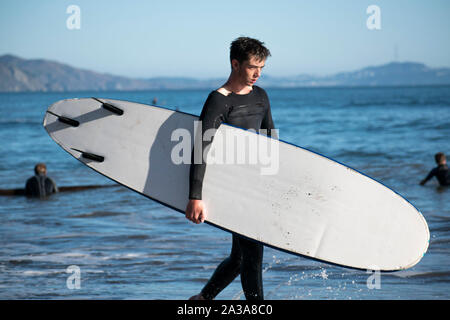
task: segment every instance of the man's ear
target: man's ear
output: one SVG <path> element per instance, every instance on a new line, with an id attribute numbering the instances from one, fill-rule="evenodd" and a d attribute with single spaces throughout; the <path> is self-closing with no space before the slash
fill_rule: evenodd
<path id="1" fill-rule="evenodd" d="M 236 59 L 232 59 L 231 64 L 233 70 L 238 71 L 240 66 L 240 64 L 238 60 Z"/>

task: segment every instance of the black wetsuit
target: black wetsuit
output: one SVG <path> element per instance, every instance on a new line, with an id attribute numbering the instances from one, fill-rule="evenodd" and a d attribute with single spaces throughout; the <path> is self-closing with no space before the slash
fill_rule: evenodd
<path id="1" fill-rule="evenodd" d="M 268 96 L 262 88 L 254 86 L 250 93 L 243 95 L 232 93 L 226 96 L 216 91 L 210 93 L 205 103 L 199 119 L 202 123 L 202 134 L 207 130 L 213 128 L 217 129 L 221 123 L 226 123 L 246 129 L 266 129 L 265 134 L 271 136 L 270 130 L 274 128 Z M 233 234 L 233 238 L 231 254 L 219 265 L 209 281 L 201 291 L 202 296 L 206 299 L 212 299 L 240 274 L 242 286 L 247 299 L 263 299 L 262 272 L 263 248 L 261 244 Z M 202 184 L 206 166 L 203 158 L 201 164 L 192 163 L 190 173 L 190 186 L 189 199 L 202 199 Z M 204 151 L 211 141 L 203 141 L 202 146 Z M 239 199 L 229 199 L 229 201 L 239 201 Z"/>
<path id="2" fill-rule="evenodd" d="M 27 180 L 25 190 L 25 195 L 31 197 L 44 197 L 59 191 L 56 185 L 53 180 L 45 175 L 35 175 Z"/>
<path id="3" fill-rule="evenodd" d="M 440 165 L 437 167 L 433 168 L 427 176 L 423 181 L 423 185 L 424 184 L 431 179 L 431 178 L 436 177 L 439 182 L 440 186 L 450 186 L 450 175 L 449 170 L 447 165 Z"/>

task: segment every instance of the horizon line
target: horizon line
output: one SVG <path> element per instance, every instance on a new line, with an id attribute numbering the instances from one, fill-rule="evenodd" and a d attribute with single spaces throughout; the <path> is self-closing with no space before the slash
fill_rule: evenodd
<path id="1" fill-rule="evenodd" d="M 340 85 L 332 86 L 334 85 L 325 86 L 327 85 L 315 86 L 302 86 L 284 87 L 268 86 L 264 86 L 264 89 L 270 90 L 274 89 L 278 90 L 319 89 L 371 89 L 394 88 L 420 88 L 443 87 L 450 87 L 450 84 L 424 84 L 422 85 L 376 85 L 372 86 L 368 85 L 360 85 L 350 86 Z M 149 92 L 172 91 L 192 91 L 211 90 L 213 87 L 205 87 L 203 88 L 158 88 L 146 89 L 124 90 L 80 90 L 58 91 L 0 91 L 0 94 L 44 94 L 48 93 L 53 94 L 78 93 L 92 93 L 125 92 Z"/>
<path id="2" fill-rule="evenodd" d="M 78 67 L 66 62 L 62 62 L 59 60 L 54 60 L 46 58 L 24 58 L 16 54 L 10 53 L 5 53 L 0 56 L 1 58 L 8 56 L 28 61 L 43 61 L 55 63 L 67 66 L 72 68 L 104 75 L 127 78 L 137 80 L 166 79 L 183 79 L 207 81 L 216 80 L 221 80 L 226 79 L 227 76 L 214 76 L 204 77 L 176 76 L 157 75 L 148 77 L 141 77 L 122 75 L 106 72 L 97 71 L 92 69 L 88 69 L 84 67 Z M 373 64 L 351 70 L 334 72 L 334 73 L 321 74 L 311 73 L 299 73 L 288 75 L 273 75 L 265 73 L 261 75 L 262 77 L 266 76 L 272 78 L 281 78 L 303 76 L 321 77 L 320 78 L 336 75 L 343 73 L 349 73 L 354 72 L 368 68 L 383 66 L 391 64 L 421 64 L 431 69 L 443 69 L 447 68 L 450 69 L 450 66 L 431 67 L 423 62 L 413 61 L 404 61 L 392 60 L 385 63 L 374 65 Z"/>

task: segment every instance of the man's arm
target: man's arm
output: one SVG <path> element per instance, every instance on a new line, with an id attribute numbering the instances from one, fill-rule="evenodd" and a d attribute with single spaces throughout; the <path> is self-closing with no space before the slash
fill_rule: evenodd
<path id="1" fill-rule="evenodd" d="M 433 177 L 437 174 L 436 173 L 437 169 L 435 168 L 433 169 L 432 169 L 425 179 L 424 179 L 420 182 L 420 186 L 421 184 L 422 186 Z"/>
<path id="2" fill-rule="evenodd" d="M 27 196 L 29 196 L 33 195 L 33 185 L 32 187 L 34 177 L 30 178 L 26 181 L 25 191 L 25 195 Z"/>
<path id="3" fill-rule="evenodd" d="M 202 192 L 203 180 L 206 168 L 206 163 L 204 158 L 203 160 L 203 152 L 209 145 L 213 141 L 203 141 L 203 136 L 206 131 L 210 129 L 217 129 L 225 120 L 227 109 L 226 105 L 221 94 L 212 92 L 208 97 L 202 110 L 199 120 L 202 126 L 200 141 L 202 146 L 201 153 L 201 163 L 195 163 L 195 159 L 194 150 L 191 157 L 191 163 L 189 180 L 189 201 L 186 210 L 186 218 L 195 223 L 200 223 L 204 221 L 206 217 L 206 211 L 202 199 Z"/>
<path id="4" fill-rule="evenodd" d="M 49 178 L 51 182 L 53 187 L 52 189 L 52 193 L 58 193 L 59 191 L 59 190 L 56 184 L 53 179 Z"/>
<path id="5" fill-rule="evenodd" d="M 278 136 L 276 131 L 271 129 L 275 129 L 275 127 L 272 116 L 270 102 L 266 92 L 262 89 L 260 89 L 262 92 L 262 96 L 264 100 L 264 103 L 267 104 L 267 109 L 261 125 L 261 129 L 266 129 L 267 131 L 267 135 L 276 139 L 278 139 Z"/>
<path id="6" fill-rule="evenodd" d="M 206 168 L 206 162 L 203 156 L 204 150 L 212 143 L 213 137 L 208 141 L 204 141 L 203 137 L 206 131 L 210 129 L 218 129 L 221 124 L 225 121 L 227 111 L 227 107 L 223 99 L 224 98 L 221 94 L 212 92 L 208 97 L 199 118 L 202 127 L 200 139 L 201 141 L 201 159 L 200 163 L 195 163 L 194 152 L 192 152 L 190 174 L 190 182 L 189 199 L 193 199 L 202 200 L 202 187 L 204 175 Z"/>

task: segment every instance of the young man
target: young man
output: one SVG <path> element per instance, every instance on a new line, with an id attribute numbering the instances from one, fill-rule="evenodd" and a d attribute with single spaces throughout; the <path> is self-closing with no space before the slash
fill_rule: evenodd
<path id="1" fill-rule="evenodd" d="M 254 85 L 260 76 L 266 60 L 270 53 L 263 43 L 255 39 L 244 37 L 239 37 L 231 43 L 230 51 L 231 73 L 226 83 L 218 89 L 210 93 L 204 105 L 199 119 L 202 123 L 202 133 L 211 128 L 217 129 L 221 123 L 226 123 L 246 129 L 266 129 L 269 136 L 274 128 L 268 96 L 262 88 Z M 190 299 L 212 299 L 240 274 L 242 286 L 247 299 L 263 299 L 262 274 L 263 246 L 257 243 L 233 234 L 233 239 L 231 253 L 218 267 L 208 282 L 199 294 L 195 295 Z M 195 223 L 202 223 L 206 217 L 206 209 L 202 201 L 202 183 L 206 166 L 204 158 L 202 164 L 192 162 L 190 174 L 190 187 L 189 200 L 186 210 L 186 218 Z M 211 142 L 202 142 L 204 151 Z M 230 201 L 239 201 L 239 199 L 230 199 Z"/>
<path id="2" fill-rule="evenodd" d="M 39 163 L 34 167 L 35 175 L 27 180 L 25 190 L 25 195 L 29 197 L 43 197 L 48 196 L 53 193 L 58 192 L 58 189 L 54 181 L 50 178 L 46 176 L 47 170 L 45 163 Z"/>
<path id="3" fill-rule="evenodd" d="M 450 175 L 446 162 L 446 158 L 444 153 L 440 152 L 436 154 L 435 155 L 435 160 L 438 165 L 438 166 L 432 169 L 425 179 L 420 182 L 420 185 L 423 185 L 433 177 L 436 177 L 439 182 L 440 186 L 450 186 Z"/>

